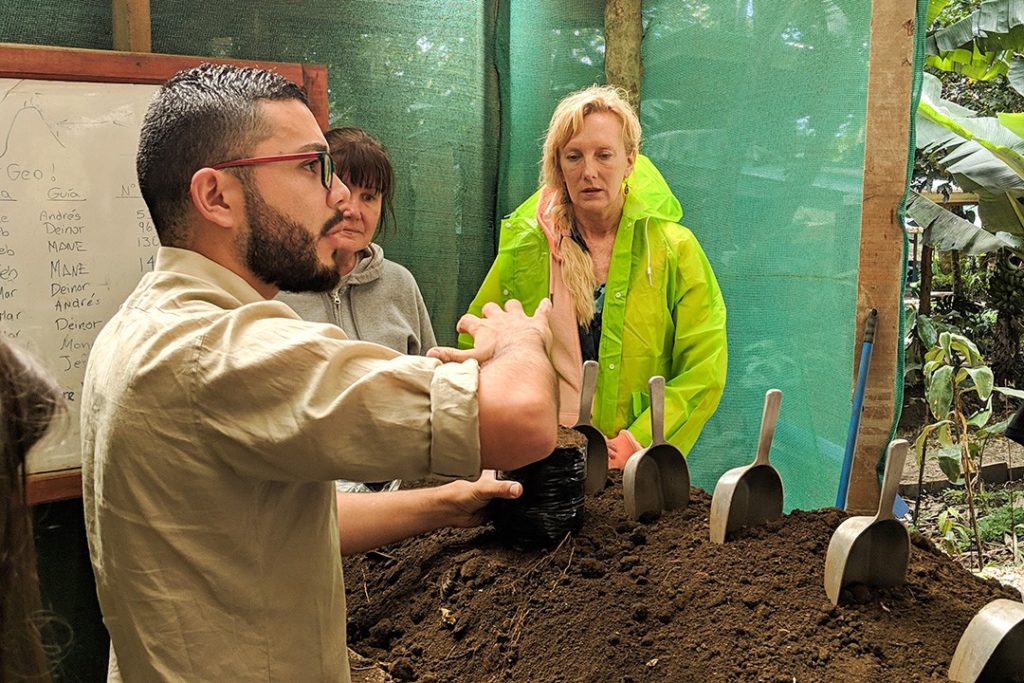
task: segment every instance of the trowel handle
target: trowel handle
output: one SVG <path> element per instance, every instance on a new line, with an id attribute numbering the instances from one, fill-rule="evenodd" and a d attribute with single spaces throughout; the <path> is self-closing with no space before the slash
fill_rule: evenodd
<path id="1" fill-rule="evenodd" d="M 650 378 L 649 383 L 652 432 L 652 440 L 651 447 L 666 443 L 664 436 L 664 401 L 665 379 L 661 376 L 655 376 Z"/>
<path id="2" fill-rule="evenodd" d="M 893 505 L 902 474 L 909 445 L 907 440 L 898 439 L 890 442 L 886 454 L 886 463 L 879 503 L 879 507 L 875 521 L 894 519 Z"/>
<path id="3" fill-rule="evenodd" d="M 766 392 L 757 449 L 757 453 L 754 465 L 768 465 L 770 451 L 780 411 L 782 396 L 782 392 L 777 389 L 771 389 Z"/>
<path id="4" fill-rule="evenodd" d="M 583 372 L 582 385 L 580 397 L 580 407 L 578 419 L 578 424 L 585 425 L 591 425 L 593 399 L 595 393 L 598 370 L 598 362 L 593 360 L 589 360 L 583 363 Z"/>

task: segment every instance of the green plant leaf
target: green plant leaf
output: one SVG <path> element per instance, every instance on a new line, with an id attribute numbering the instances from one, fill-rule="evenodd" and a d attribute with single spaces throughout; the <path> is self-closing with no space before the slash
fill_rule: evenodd
<path id="1" fill-rule="evenodd" d="M 1004 51 L 1013 51 L 1024 52 L 1024 8 L 1020 0 L 985 0 L 968 16 L 952 24 L 938 28 L 929 34 L 926 49 L 929 55 L 942 55 L 955 50 L 973 50 L 981 52 Z"/>
<path id="2" fill-rule="evenodd" d="M 926 26 L 931 26 L 942 11 L 952 0 L 930 0 L 927 12 Z"/>
<path id="3" fill-rule="evenodd" d="M 1013 89 L 1019 93 L 1024 95 L 1024 59 L 1015 55 L 1010 60 L 1010 66 L 1007 75 L 1007 79 Z"/>
<path id="4" fill-rule="evenodd" d="M 939 336 L 939 347 L 941 348 L 944 355 L 944 359 L 950 364 L 953 360 L 953 356 L 951 348 L 952 340 L 952 334 L 949 332 L 942 332 Z"/>
<path id="5" fill-rule="evenodd" d="M 971 340 L 964 336 L 959 334 L 950 334 L 950 346 L 962 354 L 972 368 L 976 367 L 984 362 L 982 357 L 977 347 Z"/>
<path id="6" fill-rule="evenodd" d="M 985 426 L 978 430 L 977 434 L 980 436 L 990 435 L 996 435 L 1003 434 L 1011 418 L 1007 418 L 999 422 Z"/>
<path id="7" fill-rule="evenodd" d="M 924 77 L 921 99 L 916 118 L 917 148 L 938 166 L 949 173 L 961 188 L 977 195 L 979 213 L 984 229 L 1001 238 L 1024 237 L 1024 211 L 1020 201 L 1024 193 L 1024 140 L 1002 124 L 997 117 L 980 117 L 970 109 L 942 99 L 941 95 L 942 85 L 938 78 L 926 73 Z M 963 238 L 964 246 L 969 242 Z"/>
<path id="8" fill-rule="evenodd" d="M 936 344 L 938 337 L 938 332 L 933 321 L 930 317 L 923 315 L 917 315 L 916 320 L 918 336 L 924 344 L 926 348 L 931 348 Z"/>
<path id="9" fill-rule="evenodd" d="M 948 365 L 944 365 L 934 371 L 928 378 L 926 382 L 926 397 L 928 401 L 930 410 L 935 418 L 941 420 L 946 419 L 950 411 L 953 393 L 952 382 L 953 368 Z"/>
<path id="10" fill-rule="evenodd" d="M 959 250 L 963 255 L 975 255 L 1005 248 L 1024 248 L 1024 240 L 1005 232 L 993 233 L 962 218 L 915 192 L 911 192 L 911 196 L 906 205 L 906 213 L 919 226 L 923 229 L 923 241 L 939 251 Z M 932 327 L 933 336 L 921 338 L 929 346 L 934 345 L 934 325 Z"/>
<path id="11" fill-rule="evenodd" d="M 993 390 L 994 380 L 993 371 L 988 367 L 983 365 L 978 367 L 966 368 L 967 372 L 973 379 L 978 396 L 983 400 L 988 400 Z"/>
<path id="12" fill-rule="evenodd" d="M 950 107 L 951 103 L 944 101 L 937 103 L 927 100 L 923 93 L 918 110 L 924 117 L 963 139 L 959 141 L 946 137 L 938 147 L 955 147 L 958 157 L 977 151 L 965 142 L 973 142 L 988 151 L 1009 167 L 1019 177 L 1024 175 L 1024 157 L 1021 150 L 1022 139 L 1010 131 L 994 117 L 975 117 L 963 116 L 964 112 L 973 113 L 961 107 L 955 110 Z"/>
<path id="13" fill-rule="evenodd" d="M 1024 113 L 1018 113 L 1000 112 L 996 114 L 999 123 L 1019 137 L 1024 137 Z"/>
<path id="14" fill-rule="evenodd" d="M 974 80 L 986 82 L 1008 74 L 1010 68 L 1009 55 L 1003 50 L 983 51 L 976 48 L 950 50 L 939 55 L 928 55 L 925 61 L 927 65 L 943 71 L 957 73 Z"/>
<path id="15" fill-rule="evenodd" d="M 1024 390 L 1005 387 L 993 387 L 994 391 L 1009 396 L 1017 398 L 1024 399 Z"/>
<path id="16" fill-rule="evenodd" d="M 958 484 L 963 481 L 961 469 L 961 460 L 959 452 L 954 456 L 942 450 L 936 457 L 940 468 L 951 483 Z"/>
<path id="17" fill-rule="evenodd" d="M 992 415 L 992 410 L 991 399 L 989 399 L 984 407 L 976 412 L 968 418 L 967 423 L 969 425 L 980 429 L 985 427 Z"/>
<path id="18" fill-rule="evenodd" d="M 953 423 L 949 420 L 943 420 L 937 434 L 937 438 L 941 448 L 956 448 L 956 444 L 953 440 L 951 428 Z"/>
<path id="19" fill-rule="evenodd" d="M 924 446 L 929 435 L 934 431 L 946 425 L 948 431 L 949 420 L 943 420 L 938 422 L 925 425 L 920 433 L 914 442 L 914 449 L 916 460 L 919 467 L 923 467 L 923 456 Z"/>

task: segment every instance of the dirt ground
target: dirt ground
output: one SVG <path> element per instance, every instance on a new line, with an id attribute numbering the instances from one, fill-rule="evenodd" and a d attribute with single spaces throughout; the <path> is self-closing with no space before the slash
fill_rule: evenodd
<path id="1" fill-rule="evenodd" d="M 695 488 L 688 510 L 668 513 L 651 524 L 637 524 L 625 519 L 620 478 L 615 473 L 605 491 L 586 499 L 586 520 L 582 531 L 553 550 L 524 552 L 504 547 L 492 529 L 447 530 L 345 560 L 350 647 L 380 664 L 397 680 L 428 683 L 519 682 L 772 681 L 943 681 L 959 636 L 977 610 L 996 597 L 1016 598 L 1017 594 L 994 581 L 978 579 L 915 533 L 906 584 L 898 589 L 870 590 L 861 585 L 845 593 L 843 606 L 832 608 L 823 589 L 824 559 L 830 536 L 845 515 L 834 509 L 794 513 L 766 528 L 744 532 L 722 547 L 708 541 L 709 495 Z"/>
<path id="2" fill-rule="evenodd" d="M 1009 468 L 1019 468 L 1024 467 L 1024 447 L 1000 436 L 991 438 L 984 448 L 983 465 L 989 465 L 995 463 L 1006 463 Z M 918 480 L 918 465 L 913 449 L 908 455 L 901 480 L 902 484 L 916 484 Z M 946 476 L 941 470 L 936 459 L 930 457 L 926 459 L 924 477 L 924 481 L 947 481 Z M 901 432 L 900 437 L 910 440 L 912 444 L 916 434 L 908 430 L 905 434 Z M 934 449 L 935 445 L 929 447 Z"/>

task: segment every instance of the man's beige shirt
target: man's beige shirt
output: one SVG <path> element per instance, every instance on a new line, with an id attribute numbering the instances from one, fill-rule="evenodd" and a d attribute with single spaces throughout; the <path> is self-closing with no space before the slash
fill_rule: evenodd
<path id="1" fill-rule="evenodd" d="M 155 271 L 147 275 L 96 339 L 87 367 L 82 403 L 83 482 L 88 538 L 100 603 L 122 678 L 129 681 L 348 681 L 345 606 L 333 481 L 474 477 L 479 471 L 476 362 L 445 364 L 423 357 L 403 356 L 381 346 L 348 340 L 337 326 L 303 322 L 283 303 L 265 300 L 240 277 L 192 251 L 163 248 L 158 254 Z"/>

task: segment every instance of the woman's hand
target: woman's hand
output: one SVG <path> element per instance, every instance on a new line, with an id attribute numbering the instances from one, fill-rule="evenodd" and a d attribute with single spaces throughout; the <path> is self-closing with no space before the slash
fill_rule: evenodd
<path id="1" fill-rule="evenodd" d="M 608 465 L 610 469 L 623 469 L 629 457 L 642 448 L 641 444 L 635 439 L 629 431 L 625 430 L 621 430 L 617 436 L 611 439 L 607 440 L 607 446 L 609 457 Z"/>

